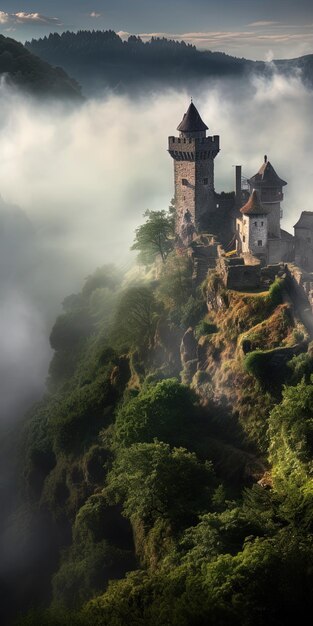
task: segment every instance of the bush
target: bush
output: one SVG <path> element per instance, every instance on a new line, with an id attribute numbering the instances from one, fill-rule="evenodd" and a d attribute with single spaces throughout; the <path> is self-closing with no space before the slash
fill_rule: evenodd
<path id="1" fill-rule="evenodd" d="M 205 302 L 203 299 L 197 299 L 193 296 L 190 296 L 186 303 L 181 310 L 181 325 L 183 328 L 194 327 L 205 314 L 206 314 L 207 310 Z"/>
<path id="2" fill-rule="evenodd" d="M 195 333 L 196 338 L 199 340 L 200 336 L 213 334 L 219 331 L 216 325 L 205 321 L 203 320 L 196 326 Z"/>
<path id="3" fill-rule="evenodd" d="M 146 387 L 134 398 L 120 408 L 117 413 L 116 420 L 115 442 L 119 445 L 128 446 L 136 442 L 151 442 L 155 437 L 167 442 L 178 444 L 188 443 L 193 427 L 193 419 L 195 415 L 194 398 L 193 392 L 175 379 L 168 379 Z"/>

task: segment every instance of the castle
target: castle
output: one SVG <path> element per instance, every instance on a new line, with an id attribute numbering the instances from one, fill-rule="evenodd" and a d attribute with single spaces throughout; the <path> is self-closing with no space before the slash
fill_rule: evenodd
<path id="1" fill-rule="evenodd" d="M 168 151 L 174 162 L 176 224 L 175 229 L 177 247 L 187 248 L 194 256 L 196 262 L 206 268 L 210 267 L 210 260 L 216 255 L 211 246 L 219 242 L 223 251 L 229 251 L 229 257 L 234 256 L 232 266 L 242 267 L 241 274 L 246 276 L 249 284 L 249 267 L 258 265 L 262 268 L 268 265 L 295 262 L 299 267 L 308 272 L 313 272 L 313 212 L 304 211 L 294 227 L 294 236 L 281 228 L 283 189 L 288 183 L 280 178 L 266 156 L 258 172 L 247 181 L 248 190 L 243 188 L 241 166 L 236 166 L 236 188 L 234 192 L 226 193 L 216 193 L 214 183 L 214 162 L 220 150 L 220 139 L 217 135 L 207 136 L 208 127 L 202 119 L 192 100 L 177 129 L 179 133 L 178 137 L 170 136 L 168 140 Z"/>

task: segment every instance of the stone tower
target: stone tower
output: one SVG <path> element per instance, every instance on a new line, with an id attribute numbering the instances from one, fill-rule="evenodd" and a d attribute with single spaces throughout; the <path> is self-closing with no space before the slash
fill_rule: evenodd
<path id="1" fill-rule="evenodd" d="M 240 210 L 242 217 L 237 219 L 237 251 L 244 254 L 251 254 L 267 262 L 268 256 L 268 224 L 269 210 L 265 205 L 261 204 L 258 191 L 254 190 L 246 204 Z"/>
<path id="2" fill-rule="evenodd" d="M 259 193 L 259 199 L 263 206 L 267 208 L 269 212 L 268 217 L 268 234 L 269 238 L 281 238 L 280 220 L 281 218 L 282 212 L 280 203 L 283 201 L 283 187 L 288 184 L 279 177 L 271 164 L 265 155 L 263 164 L 255 176 L 248 180 L 251 194 L 255 188 Z"/>
<path id="3" fill-rule="evenodd" d="M 176 234 L 178 242 L 188 245 L 197 233 L 207 232 L 210 225 L 210 217 L 216 210 L 216 203 L 214 191 L 214 160 L 219 151 L 219 136 L 207 137 L 206 132 L 208 128 L 201 118 L 192 101 L 189 107 L 177 129 L 180 137 L 169 136 L 169 152 L 174 161 L 175 196 L 176 218 Z"/>

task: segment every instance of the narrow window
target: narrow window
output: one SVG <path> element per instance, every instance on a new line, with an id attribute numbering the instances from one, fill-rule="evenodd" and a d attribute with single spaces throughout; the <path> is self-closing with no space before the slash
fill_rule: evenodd
<path id="1" fill-rule="evenodd" d="M 257 226 L 257 222 L 254 222 L 254 226 L 258 227 Z"/>
<path id="2" fill-rule="evenodd" d="M 204 178 L 203 180 L 203 184 L 206 185 L 208 185 L 208 178 Z"/>
<path id="3" fill-rule="evenodd" d="M 264 226 L 264 222 L 262 220 L 261 222 L 261 226 Z"/>
<path id="4" fill-rule="evenodd" d="M 183 178 L 182 180 L 182 184 L 183 186 L 187 186 L 188 182 L 187 179 Z"/>
<path id="5" fill-rule="evenodd" d="M 258 240 L 258 246 L 262 247 L 263 243 L 262 245 L 262 240 Z"/>
<path id="6" fill-rule="evenodd" d="M 245 235 L 243 235 L 243 242 L 245 242 Z"/>

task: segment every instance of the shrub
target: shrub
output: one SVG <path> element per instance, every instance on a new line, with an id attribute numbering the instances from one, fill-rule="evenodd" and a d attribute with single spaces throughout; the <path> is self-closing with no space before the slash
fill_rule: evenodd
<path id="1" fill-rule="evenodd" d="M 179 443 L 187 442 L 193 427 L 193 420 L 195 413 L 193 392 L 175 379 L 168 379 L 146 387 L 134 398 L 120 408 L 117 413 L 115 438 L 117 445 L 130 445 L 136 442 L 150 442 L 156 437 L 166 442 Z"/>

